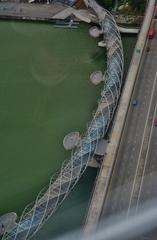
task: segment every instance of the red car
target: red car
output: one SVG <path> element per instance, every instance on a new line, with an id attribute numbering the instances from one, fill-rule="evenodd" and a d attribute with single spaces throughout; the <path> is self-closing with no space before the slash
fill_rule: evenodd
<path id="1" fill-rule="evenodd" d="M 150 27 L 148 34 L 148 38 L 151 39 L 154 37 L 155 31 L 155 22 L 153 21 Z"/>
<path id="2" fill-rule="evenodd" d="M 154 126 L 157 127 L 157 117 L 154 122 Z"/>

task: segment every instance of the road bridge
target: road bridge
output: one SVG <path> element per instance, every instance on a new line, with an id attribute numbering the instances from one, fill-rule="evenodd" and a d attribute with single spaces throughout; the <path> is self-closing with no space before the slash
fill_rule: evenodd
<path id="1" fill-rule="evenodd" d="M 157 187 L 156 183 L 157 173 L 157 127 L 155 127 L 154 123 L 157 118 L 157 33 L 154 38 L 147 43 L 151 51 L 145 53 L 145 54 L 140 71 L 133 93 L 131 103 L 133 99 L 137 99 L 139 103 L 138 106 L 134 107 L 130 104 L 125 125 L 122 136 L 116 159 L 116 161 L 108 191 L 101 215 L 101 220 L 112 215 L 117 215 L 123 211 L 128 218 L 133 210 L 137 215 L 139 206 L 153 199 L 157 199 Z M 150 237 L 151 240 L 156 239 L 156 235 L 151 235 L 149 234 L 143 237 L 143 239 Z M 156 30 L 157 32 L 157 26 L 155 26 Z"/>
<path id="2" fill-rule="evenodd" d="M 143 178 L 145 174 L 144 171 L 149 172 L 154 169 L 156 169 L 155 164 L 157 150 L 156 146 L 157 142 L 156 133 L 157 135 L 157 129 L 154 125 L 154 122 L 157 116 L 157 51 L 157 35 L 155 38 L 148 43 L 150 48 L 150 52 L 145 53 L 145 56 L 137 82 L 134 89 L 131 102 L 133 99 L 137 99 L 138 103 L 138 106 L 134 107 L 130 104 L 125 125 L 122 136 L 121 141 L 116 160 L 116 163 L 112 177 L 111 185 L 114 184 L 114 186 L 121 186 L 117 193 L 117 199 L 116 204 L 120 205 L 125 202 L 127 209 L 128 213 L 133 206 L 138 205 L 139 199 L 139 191 L 142 186 L 140 185 L 144 179 L 140 179 L 141 177 Z M 122 196 L 124 188 L 126 193 L 124 201 L 124 195 Z M 122 201 L 118 201 L 118 199 L 121 200 L 121 196 L 123 199 Z M 150 191 L 150 187 L 148 190 L 147 188 L 144 190 Z M 146 169 L 146 163 L 149 166 Z M 112 205 L 113 212 L 115 211 Z M 125 208 L 123 205 L 123 209 Z"/>
<path id="3" fill-rule="evenodd" d="M 118 111 L 115 120 L 115 124 L 111 136 L 111 141 L 107 148 L 106 153 L 97 181 L 86 220 L 85 233 L 89 234 L 91 230 L 95 229 L 96 225 L 100 219 L 103 219 L 113 214 L 118 213 L 135 205 L 135 202 L 138 202 L 140 188 L 141 184 L 138 177 L 141 176 L 141 168 L 145 169 L 143 161 L 143 155 L 146 154 L 148 148 L 149 124 L 153 127 L 152 113 L 156 96 L 156 59 L 157 55 L 154 50 L 156 45 L 156 37 L 151 44 L 151 50 L 149 53 L 145 53 L 145 48 L 147 44 L 147 34 L 151 23 L 156 1 L 151 0 L 148 5 L 146 14 L 140 34 L 137 42 L 132 60 L 120 102 Z M 139 99 L 139 105 L 136 109 L 129 105 L 132 94 L 135 98 Z M 141 61 L 144 57 L 144 62 Z"/>

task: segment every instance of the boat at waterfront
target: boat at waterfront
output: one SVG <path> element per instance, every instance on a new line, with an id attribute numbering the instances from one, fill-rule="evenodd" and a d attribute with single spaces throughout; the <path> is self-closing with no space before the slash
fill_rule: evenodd
<path id="1" fill-rule="evenodd" d="M 64 20 L 57 20 L 55 21 L 55 25 L 53 26 L 60 28 L 78 28 L 79 22 L 75 21 L 72 19 L 70 21 Z"/>

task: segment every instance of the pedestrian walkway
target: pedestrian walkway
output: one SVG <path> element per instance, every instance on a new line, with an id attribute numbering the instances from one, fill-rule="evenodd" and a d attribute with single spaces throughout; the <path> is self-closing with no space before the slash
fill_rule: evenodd
<path id="1" fill-rule="evenodd" d="M 61 4 L 61 3 L 41 4 L 22 3 L 10 2 L 0 2 L 0 18 L 3 19 L 17 19 L 44 20 L 52 20 L 54 16 L 63 11 L 71 11 L 72 8 L 66 5 Z"/>

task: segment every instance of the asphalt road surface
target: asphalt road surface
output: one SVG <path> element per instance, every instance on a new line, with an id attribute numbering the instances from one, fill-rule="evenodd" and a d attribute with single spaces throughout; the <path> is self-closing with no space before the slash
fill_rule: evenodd
<path id="1" fill-rule="evenodd" d="M 156 25 L 156 33 L 153 39 L 149 40 L 150 51 L 146 53 L 134 90 L 128 113 L 126 122 L 120 145 L 108 193 L 102 212 L 101 219 L 124 212 L 126 217 L 128 217 L 133 208 L 136 215 L 140 204 L 152 199 L 157 199 L 157 127 L 154 126 L 154 122 L 157 117 L 157 22 Z M 142 237 L 141 239 L 157 239 L 157 233 L 155 238 L 149 233 L 149 236 Z M 132 103 L 133 98 L 138 101 L 138 105 L 133 107 Z"/>

